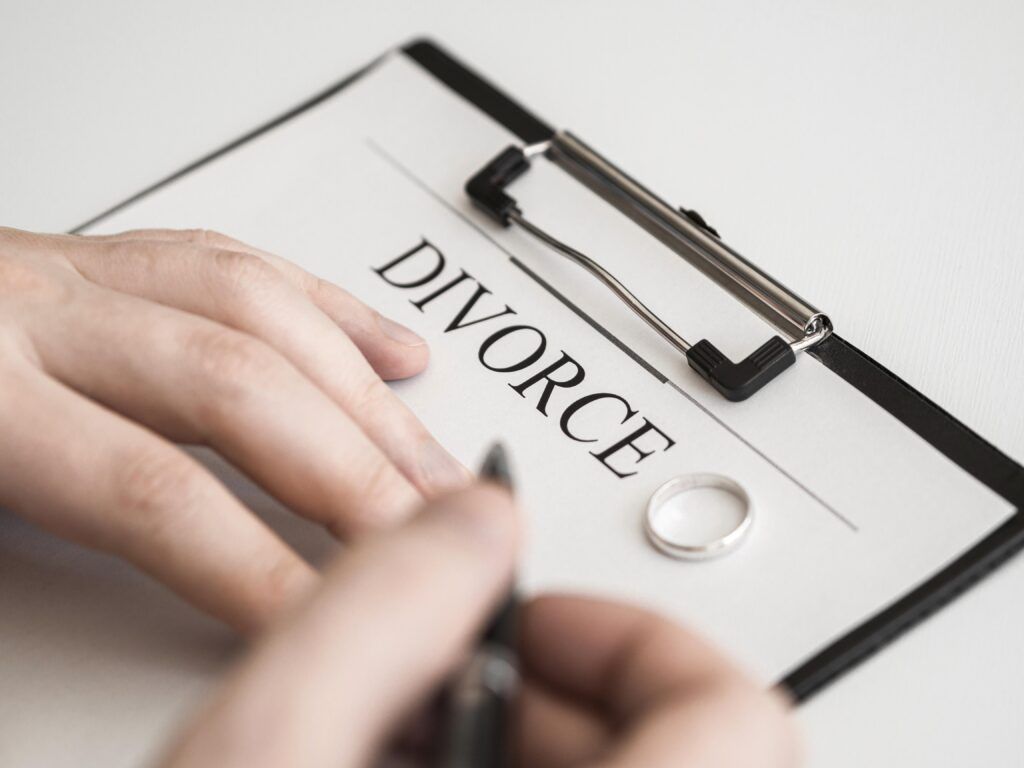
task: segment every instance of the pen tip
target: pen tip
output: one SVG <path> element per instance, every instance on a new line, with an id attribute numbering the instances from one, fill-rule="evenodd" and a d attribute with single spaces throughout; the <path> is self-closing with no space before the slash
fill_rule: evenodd
<path id="1" fill-rule="evenodd" d="M 511 491 L 514 486 L 508 452 L 501 442 L 495 442 L 488 450 L 481 465 L 479 472 L 480 479 L 494 482 Z"/>

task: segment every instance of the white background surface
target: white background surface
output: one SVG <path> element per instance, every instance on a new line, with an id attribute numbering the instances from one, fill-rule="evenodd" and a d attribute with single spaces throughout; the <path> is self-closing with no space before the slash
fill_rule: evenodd
<path id="1" fill-rule="evenodd" d="M 1024 308 L 1024 139 L 1024 7 L 1014 3 L 676 3 L 520 2 L 510 16 L 506 5 L 463 2 L 419 3 L 26 3 L 0 0 L 0 223 L 27 228 L 64 230 L 285 108 L 396 43 L 425 32 L 436 38 L 555 124 L 568 126 L 665 196 L 699 208 L 730 242 L 833 316 L 839 331 L 1020 461 L 1024 456 Z M 1017 720 L 1024 705 L 1024 609 L 1017 597 L 1024 581 L 1020 559 L 801 709 L 811 766 L 1016 765 L 1024 761 Z M 66 725 L 39 723 L 39 739 L 58 732 Z"/>

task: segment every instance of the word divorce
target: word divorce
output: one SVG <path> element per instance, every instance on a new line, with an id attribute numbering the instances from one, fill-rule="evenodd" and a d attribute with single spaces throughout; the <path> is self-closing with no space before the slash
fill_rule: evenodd
<path id="1" fill-rule="evenodd" d="M 669 450 L 676 442 L 632 406 L 624 395 L 604 391 L 588 392 L 583 385 L 587 374 L 580 362 L 564 350 L 549 351 L 548 335 L 538 327 L 522 322 L 516 310 L 495 300 L 492 292 L 463 269 L 449 268 L 446 256 L 425 238 L 419 244 L 373 271 L 392 288 L 410 292 L 410 303 L 421 312 L 449 312 L 444 333 L 466 332 L 470 327 L 483 332 L 477 356 L 480 365 L 492 372 L 507 375 L 509 388 L 547 418 L 556 421 L 561 434 L 572 441 L 583 444 L 597 444 L 589 454 L 620 479 L 636 475 L 638 465 L 652 454 Z M 594 418 L 586 418 L 589 409 L 598 409 L 606 424 L 595 428 Z M 588 429 L 579 426 L 585 420 Z"/>

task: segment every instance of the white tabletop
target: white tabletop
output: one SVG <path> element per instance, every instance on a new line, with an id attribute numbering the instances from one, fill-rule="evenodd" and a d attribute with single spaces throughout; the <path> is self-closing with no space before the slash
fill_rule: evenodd
<path id="1" fill-rule="evenodd" d="M 463 2 L 265 4 L 190 0 L 159 6 L 127 2 L 59 3 L 0 3 L 0 224 L 64 231 L 338 78 L 391 45 L 425 33 L 440 41 L 553 123 L 570 127 L 662 194 L 699 209 L 735 245 L 833 317 L 840 332 L 1019 461 L 1024 459 L 1024 258 L 1024 154 L 1020 138 L 1024 133 L 1024 6 L 1014 2 L 962 3 L 700 3 L 526 2 L 510 6 Z M 1024 761 L 1016 718 L 1024 705 L 1024 608 L 1017 597 L 1024 586 L 1024 560 L 1018 559 L 800 709 L 811 766 L 1012 765 Z M 56 638 L 72 626 L 97 626 L 106 608 L 88 591 L 76 592 L 74 578 L 58 578 L 45 605 L 17 604 L 33 594 L 26 581 L 7 594 L 22 620 L 38 621 L 40 639 L 62 653 L 70 675 L 77 644 L 117 637 L 117 633 Z M 0 763 L 89 765 L 78 749 L 99 739 L 72 724 L 34 720 L 27 729 L 0 731 Z M 14 525 L 21 552 L 52 550 L 60 568 L 61 545 Z M 215 662 L 222 648 L 204 646 L 198 622 L 190 675 Z M 145 675 L 131 701 L 143 708 L 172 668 Z M 103 764 L 132 764 L 145 749 L 108 747 Z M 0 721 L 17 712 L 10 690 L 0 692 Z M 107 562 L 111 592 L 147 587 L 118 587 Z M 25 573 L 0 564 L 0 575 Z M 157 631 L 138 622 L 133 633 Z"/>

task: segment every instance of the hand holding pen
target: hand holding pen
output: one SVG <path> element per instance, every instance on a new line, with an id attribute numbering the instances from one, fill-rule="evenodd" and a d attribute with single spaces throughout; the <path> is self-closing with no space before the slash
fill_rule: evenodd
<path id="1" fill-rule="evenodd" d="M 169 752 L 164 766 L 329 768 L 386 765 L 401 730 L 471 656 L 497 607 L 507 601 L 519 547 L 521 522 L 508 492 L 492 481 L 433 500 L 409 524 L 354 543 L 326 573 L 317 593 L 265 635 Z M 793 735 L 781 697 L 766 692 L 693 634 L 651 613 L 626 605 L 583 597 L 545 596 L 525 602 L 519 610 L 518 655 L 522 677 L 513 737 L 519 765 L 540 768 L 580 765 L 655 768 L 662 766 L 768 768 L 796 765 Z"/>

